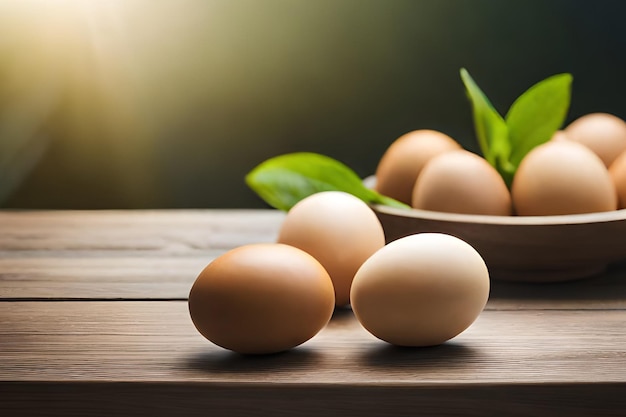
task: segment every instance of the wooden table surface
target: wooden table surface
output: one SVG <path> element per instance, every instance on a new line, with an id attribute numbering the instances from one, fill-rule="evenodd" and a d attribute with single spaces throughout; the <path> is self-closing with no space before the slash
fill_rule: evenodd
<path id="1" fill-rule="evenodd" d="M 360 326 L 349 309 L 338 310 L 327 327 L 307 343 L 284 354 L 257 357 L 241 356 L 216 347 L 199 335 L 189 317 L 186 299 L 195 277 L 207 263 L 226 250 L 244 244 L 274 240 L 284 214 L 271 210 L 0 212 L 0 416 L 39 415 L 81 416 L 85 415 L 320 416 L 338 415 L 347 416 L 626 416 L 626 265 L 612 267 L 606 275 L 571 283 L 536 285 L 494 282 L 486 309 L 469 329 L 444 345 L 430 348 L 395 348 L 372 337 Z"/>

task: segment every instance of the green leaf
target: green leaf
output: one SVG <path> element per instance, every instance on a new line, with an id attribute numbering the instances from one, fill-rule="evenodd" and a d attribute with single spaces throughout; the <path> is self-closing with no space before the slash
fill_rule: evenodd
<path id="1" fill-rule="evenodd" d="M 526 154 L 535 147 L 549 140 L 557 130 L 562 127 L 568 112 L 571 98 L 571 86 L 573 78 L 571 74 L 565 73 L 552 76 L 532 86 L 514 102 L 506 116 L 510 142 L 512 150 L 510 158 L 510 162 L 517 167 Z"/>
<path id="2" fill-rule="evenodd" d="M 491 165 L 498 169 L 499 165 L 498 160 L 508 160 L 511 150 L 510 144 L 508 138 L 508 132 L 506 123 L 502 117 L 495 109 L 487 97 L 478 86 L 465 68 L 461 68 L 460 72 L 462 80 L 465 86 L 468 97 L 472 105 L 475 129 L 478 142 L 484 157 Z"/>
<path id="3" fill-rule="evenodd" d="M 407 205 L 368 189 L 356 173 L 344 164 L 332 158 L 314 153 L 303 152 L 281 155 L 264 161 L 247 174 L 245 180 L 249 187 L 271 206 L 281 210 L 287 211 L 301 200 L 315 193 L 325 191 L 343 191 L 351 194 L 370 204 L 380 204 L 403 208 L 409 208 Z"/>
<path id="4" fill-rule="evenodd" d="M 508 188 L 510 189 L 517 167 L 513 166 L 508 160 L 503 158 L 498 158 L 496 165 L 496 169 L 503 179 Z"/>

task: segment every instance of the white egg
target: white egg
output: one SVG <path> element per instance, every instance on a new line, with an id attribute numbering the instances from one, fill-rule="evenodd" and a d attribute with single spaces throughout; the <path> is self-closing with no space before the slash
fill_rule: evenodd
<path id="1" fill-rule="evenodd" d="M 337 191 L 328 191 L 314 194 L 298 202 L 288 213 L 279 231 L 278 242 L 296 247 L 310 254 L 321 263 L 331 277 L 335 292 L 336 306 L 344 306 L 349 304 L 350 287 L 355 274 L 364 261 L 385 244 L 384 231 L 376 215 L 367 204 L 351 194 Z"/>
<path id="2" fill-rule="evenodd" d="M 437 233 L 423 233 L 402 238 L 390 243 L 370 257 L 357 272 L 352 285 L 351 294 L 352 308 L 358 320 L 373 335 L 394 345 L 407 346 L 428 346 L 440 344 L 456 336 L 470 326 L 482 311 L 489 297 L 490 283 L 488 270 L 480 254 L 469 244 L 453 236 Z"/>

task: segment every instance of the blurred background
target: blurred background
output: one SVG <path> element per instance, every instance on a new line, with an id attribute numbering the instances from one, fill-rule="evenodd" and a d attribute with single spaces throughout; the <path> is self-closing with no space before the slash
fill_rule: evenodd
<path id="1" fill-rule="evenodd" d="M 574 74 L 573 101 L 567 122 L 587 112 L 606 111 L 626 119 L 626 1 L 618 0 L 163 0 L 0 0 L 0 208 L 158 208 L 265 207 L 264 203 L 244 185 L 244 175 L 264 159 L 287 152 L 308 151 L 324 153 L 345 163 L 363 177 L 372 173 L 385 148 L 402 133 L 419 128 L 439 129 L 455 138 L 470 150 L 477 151 L 470 110 L 459 75 L 459 68 L 466 67 L 502 114 L 526 88 L 550 75 L 566 71 Z"/>

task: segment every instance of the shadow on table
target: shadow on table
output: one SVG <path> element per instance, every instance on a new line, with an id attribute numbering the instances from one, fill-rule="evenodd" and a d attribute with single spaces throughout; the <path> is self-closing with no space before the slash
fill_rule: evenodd
<path id="1" fill-rule="evenodd" d="M 455 342 L 449 341 L 441 345 L 428 347 L 402 347 L 385 344 L 368 350 L 363 354 L 362 359 L 365 365 L 374 367 L 387 368 L 402 368 L 410 370 L 425 369 L 439 369 L 460 368 L 468 366 L 480 360 L 480 350 Z"/>
<path id="2" fill-rule="evenodd" d="M 198 354 L 189 358 L 184 366 L 188 369 L 217 373 L 274 373 L 278 370 L 292 370 L 300 368 L 310 368 L 315 365 L 319 358 L 318 354 L 304 347 L 298 347 L 287 351 L 273 354 L 259 355 L 245 355 L 225 350 L 213 351 Z"/>
<path id="3" fill-rule="evenodd" d="M 570 281 L 551 283 L 524 283 L 493 280 L 490 297 L 490 304 L 494 305 L 497 302 L 515 301 L 517 303 L 526 301 L 531 303 L 542 302 L 547 302 L 549 307 L 564 307 L 563 303 L 585 303 L 592 309 L 592 303 L 599 304 L 605 307 L 609 304 L 624 303 L 626 299 L 626 263 L 621 263 L 612 266 L 603 274 Z"/>

